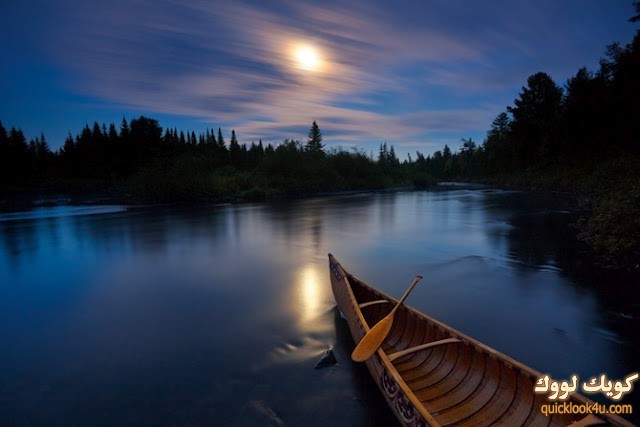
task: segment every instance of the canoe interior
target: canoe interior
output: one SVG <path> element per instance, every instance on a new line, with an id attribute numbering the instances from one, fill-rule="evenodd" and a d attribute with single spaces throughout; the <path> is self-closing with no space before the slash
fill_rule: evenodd
<path id="1" fill-rule="evenodd" d="M 546 395 L 534 393 L 535 382 L 538 377 L 536 372 L 461 333 L 410 308 L 403 306 L 397 311 L 392 329 L 381 347 L 387 355 L 422 344 L 453 337 L 462 341 L 437 346 L 400 357 L 391 363 L 411 392 L 440 425 L 475 426 L 503 425 L 508 426 L 566 426 L 586 415 L 556 414 L 545 417 L 540 410 L 541 405 L 549 402 Z M 393 300 L 389 303 L 373 304 L 359 309 L 370 328 L 389 313 L 396 301 L 366 284 L 345 271 L 346 281 L 350 286 L 358 304 L 381 300 Z M 632 425 L 617 417 L 611 417 L 611 423 L 606 422 L 598 425 Z M 578 405 L 585 401 L 584 397 L 572 394 L 568 400 Z M 369 366 L 374 376 L 379 369 Z"/>

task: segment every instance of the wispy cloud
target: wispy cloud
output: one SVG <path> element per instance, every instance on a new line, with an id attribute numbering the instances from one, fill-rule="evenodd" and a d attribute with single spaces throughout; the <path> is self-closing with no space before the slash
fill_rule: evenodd
<path id="1" fill-rule="evenodd" d="M 312 120 L 318 120 L 333 144 L 377 144 L 384 140 L 408 147 L 429 146 L 435 135 L 449 132 L 456 141 L 463 135 L 483 133 L 493 117 L 504 107 L 486 103 L 491 95 L 520 85 L 529 63 L 517 64 L 519 59 L 536 56 L 517 19 L 522 13 L 545 20 L 532 3 L 520 7 L 505 1 L 451 8 L 450 2 L 438 1 L 404 5 L 404 0 L 393 4 L 334 0 L 321 5 L 304 1 L 176 1 L 126 0 L 72 2 L 60 1 L 55 26 L 66 30 L 50 34 L 49 52 L 75 76 L 74 90 L 127 108 L 157 113 L 197 117 L 206 125 L 237 129 L 242 140 L 301 138 Z M 293 60 L 292 49 L 298 42 L 317 46 L 323 66 L 319 72 L 300 72 Z"/>

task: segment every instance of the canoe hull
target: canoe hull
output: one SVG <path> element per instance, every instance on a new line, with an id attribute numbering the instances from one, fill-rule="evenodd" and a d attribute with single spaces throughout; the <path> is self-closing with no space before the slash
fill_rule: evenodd
<path id="1" fill-rule="evenodd" d="M 555 414 L 548 416 L 542 415 L 541 406 L 550 402 L 544 394 L 534 394 L 534 386 L 541 373 L 418 311 L 404 305 L 397 310 L 392 329 L 380 348 L 365 363 L 374 381 L 399 421 L 406 426 L 438 426 L 442 425 L 479 426 L 505 425 L 564 426 L 577 422 L 581 425 L 596 425 L 586 422 L 595 419 L 598 425 L 629 426 L 634 425 L 615 415 L 591 416 L 588 421 L 584 414 Z M 365 283 L 346 271 L 330 253 L 329 266 L 332 289 L 339 309 L 346 320 L 355 343 L 359 342 L 371 327 L 390 312 L 398 301 Z M 579 394 L 569 395 L 568 402 L 577 405 L 594 403 Z"/>
<path id="2" fill-rule="evenodd" d="M 381 357 L 386 357 L 378 352 L 371 357 L 365 363 L 371 375 L 391 409 L 403 425 L 414 427 L 421 427 L 438 424 L 429 424 L 414 405 L 401 390 L 397 380 L 394 376 L 386 367 Z M 342 316 L 346 320 L 355 343 L 360 341 L 369 329 L 361 314 L 354 296 L 349 287 L 345 285 L 346 273 L 334 259 L 330 263 L 330 274 L 333 293 Z"/>

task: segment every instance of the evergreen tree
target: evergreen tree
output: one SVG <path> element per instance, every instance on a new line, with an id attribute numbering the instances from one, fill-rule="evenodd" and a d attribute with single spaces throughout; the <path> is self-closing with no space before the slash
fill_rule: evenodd
<path id="1" fill-rule="evenodd" d="M 265 149 L 265 157 L 267 157 L 272 156 L 275 152 L 275 150 L 272 144 L 270 142 Z"/>
<path id="2" fill-rule="evenodd" d="M 399 161 L 395 153 L 395 150 L 392 144 L 389 151 L 388 163 L 395 165 L 399 163 Z"/>
<path id="3" fill-rule="evenodd" d="M 566 82 L 566 94 L 562 119 L 563 141 L 561 152 L 566 159 L 577 163 L 587 161 L 591 161 L 590 157 L 596 154 L 600 141 L 609 139 L 610 130 L 602 126 L 601 120 L 608 115 L 606 106 L 607 102 L 603 102 L 603 97 L 606 90 L 605 85 L 605 80 L 600 77 L 596 77 L 583 66 L 576 74 Z"/>
<path id="4" fill-rule="evenodd" d="M 491 125 L 491 128 L 489 132 L 489 135 L 498 137 L 504 139 L 508 134 L 510 130 L 511 122 L 510 118 L 506 112 L 502 112 L 495 118 Z"/>
<path id="5" fill-rule="evenodd" d="M 249 166 L 254 168 L 257 167 L 260 162 L 264 156 L 264 150 L 261 139 L 258 144 L 251 142 L 251 146 L 248 152 L 248 156 L 250 165 Z"/>
<path id="6" fill-rule="evenodd" d="M 111 123 L 109 127 L 108 136 L 109 141 L 111 144 L 115 143 L 118 138 L 118 134 L 116 129 L 115 124 Z"/>
<path id="7" fill-rule="evenodd" d="M 41 136 L 37 146 L 37 155 L 44 158 L 49 156 L 53 154 L 50 149 L 48 144 L 43 133 L 41 133 Z"/>
<path id="8" fill-rule="evenodd" d="M 319 128 L 315 120 L 311 126 L 308 137 L 308 141 L 306 145 L 306 150 L 310 152 L 317 153 L 322 153 L 324 147 L 322 143 L 323 138 Z"/>
<path id="9" fill-rule="evenodd" d="M 130 130 L 126 118 L 123 117 L 121 124 L 120 135 L 120 136 L 123 140 L 127 140 L 129 136 Z"/>
<path id="10" fill-rule="evenodd" d="M 214 149 L 213 150 L 216 164 L 221 165 L 227 164 L 228 158 L 228 152 L 221 129 L 222 128 L 218 128 L 217 137 L 216 139 L 213 131 L 211 132 L 211 136 Z"/>
<path id="11" fill-rule="evenodd" d="M 30 157 L 35 158 L 37 155 L 37 147 L 39 143 L 39 139 L 37 136 L 35 140 L 33 138 L 29 143 L 28 148 Z"/>
<path id="12" fill-rule="evenodd" d="M 7 156 L 5 161 L 4 168 L 5 179 L 9 182 L 16 184 L 24 184 L 24 180 L 28 175 L 29 171 L 30 155 L 29 146 L 21 129 L 16 129 L 12 127 L 8 135 L 6 142 L 6 152 Z"/>
<path id="13" fill-rule="evenodd" d="M 493 175 L 497 173 L 505 173 L 513 169 L 514 163 L 511 157 L 512 155 L 509 150 L 509 142 L 511 127 L 511 120 L 509 116 L 506 112 L 502 112 L 493 121 L 490 129 L 487 133 L 487 137 L 484 143 L 484 147 L 486 154 L 486 174 Z"/>
<path id="14" fill-rule="evenodd" d="M 378 165 L 384 165 L 387 163 L 388 159 L 388 151 L 386 142 L 379 145 Z"/>
<path id="15" fill-rule="evenodd" d="M 235 130 L 232 130 L 230 142 L 229 147 L 229 154 L 230 160 L 232 165 L 238 169 L 242 169 L 243 165 L 243 160 L 242 151 L 240 146 L 237 140 Z"/>
<path id="16" fill-rule="evenodd" d="M 452 155 L 451 149 L 449 148 L 447 144 L 446 143 L 443 149 L 442 154 L 442 155 L 445 160 L 448 160 Z"/>
<path id="17" fill-rule="evenodd" d="M 94 122 L 92 132 L 92 137 L 91 139 L 93 144 L 98 145 L 100 145 L 103 141 L 103 134 L 100 125 L 96 122 Z"/>
<path id="18" fill-rule="evenodd" d="M 218 128 L 218 130 L 217 143 L 219 148 L 225 148 L 225 141 L 222 134 L 221 129 L 222 128 Z"/>
<path id="19" fill-rule="evenodd" d="M 526 167 L 548 158 L 554 144 L 557 140 L 563 96 L 563 92 L 547 73 L 539 72 L 529 77 L 527 81 L 528 86 L 522 88 L 519 98 L 514 100 L 515 107 L 507 107 L 508 112 L 512 114 L 514 119 L 512 125 L 514 140 L 522 167 Z"/>

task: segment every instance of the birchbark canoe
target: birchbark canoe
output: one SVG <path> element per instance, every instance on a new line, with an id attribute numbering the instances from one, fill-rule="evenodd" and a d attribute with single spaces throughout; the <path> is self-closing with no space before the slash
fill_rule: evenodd
<path id="1" fill-rule="evenodd" d="M 400 422 L 407 426 L 472 426 L 476 427 L 497 425 L 510 426 L 633 426 L 633 424 L 616 415 L 557 414 L 545 416 L 541 411 L 541 405 L 551 403 L 547 395 L 534 392 L 536 382 L 543 374 L 416 310 L 403 305 L 396 312 L 392 328 L 380 348 L 365 363 L 388 404 Z M 329 266 L 332 289 L 339 309 L 348 324 L 355 343 L 359 342 L 371 327 L 390 312 L 397 300 L 365 283 L 346 271 L 330 253 Z M 579 393 L 573 393 L 565 400 L 577 405 L 594 403 Z"/>

